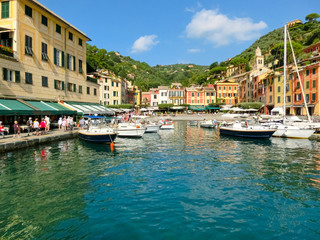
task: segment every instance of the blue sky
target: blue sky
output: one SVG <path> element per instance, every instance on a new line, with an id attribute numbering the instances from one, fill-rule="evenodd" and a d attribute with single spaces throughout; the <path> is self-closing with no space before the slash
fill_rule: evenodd
<path id="1" fill-rule="evenodd" d="M 296 19 L 304 20 L 306 15 L 315 12 L 320 14 L 320 0 L 270 0 L 266 1 L 248 0 L 204 0 L 200 1 L 186 0 L 93 0 L 89 1 L 81 0 L 38 0 L 43 4 L 86 34 L 93 40 L 88 44 L 95 45 L 99 48 L 104 48 L 108 51 L 118 51 L 121 55 L 128 56 L 136 60 L 147 63 L 152 66 L 157 65 L 166 65 L 180 63 L 190 63 L 202 65 L 208 65 L 216 61 L 220 62 L 233 57 L 247 48 L 261 36 L 273 30 L 283 26 L 286 22 Z"/>

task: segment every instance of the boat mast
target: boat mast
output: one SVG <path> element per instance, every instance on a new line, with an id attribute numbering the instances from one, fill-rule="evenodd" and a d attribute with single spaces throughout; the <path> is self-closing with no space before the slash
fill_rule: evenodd
<path id="1" fill-rule="evenodd" d="M 300 74 L 298 68 L 296 59 L 293 47 L 290 36 L 288 29 L 287 31 L 288 37 L 291 49 L 293 56 L 293 58 L 296 70 L 297 76 L 299 80 L 301 90 L 304 102 L 304 107 L 305 105 L 306 112 L 308 119 L 308 120 L 311 124 L 311 120 L 309 112 L 307 105 L 306 99 L 304 91 L 304 87 L 301 80 Z"/>
<path id="2" fill-rule="evenodd" d="M 286 79 L 287 75 L 286 71 L 287 67 L 287 25 L 285 25 L 284 28 L 284 57 L 283 74 L 283 107 L 283 123 L 285 123 L 286 109 Z"/>

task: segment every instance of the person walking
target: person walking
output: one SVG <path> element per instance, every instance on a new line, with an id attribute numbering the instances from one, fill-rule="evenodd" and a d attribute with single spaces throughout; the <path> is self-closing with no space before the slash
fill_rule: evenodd
<path id="1" fill-rule="evenodd" d="M 49 132 L 50 128 L 50 118 L 46 116 L 45 117 L 46 127 L 46 131 L 45 129 L 46 133 Z"/>
<path id="2" fill-rule="evenodd" d="M 62 127 L 63 131 L 66 131 L 67 129 L 67 120 L 65 116 L 64 119 L 62 121 Z"/>
<path id="3" fill-rule="evenodd" d="M 80 128 L 82 131 L 84 129 L 85 121 L 83 117 L 79 120 Z"/>
<path id="4" fill-rule="evenodd" d="M 33 122 L 31 117 L 29 117 L 29 119 L 26 124 L 27 126 L 28 135 L 26 136 L 30 136 L 30 132 L 32 131 Z"/>
<path id="5" fill-rule="evenodd" d="M 20 137 L 20 133 L 19 128 L 20 128 L 18 122 L 16 121 L 14 121 L 13 130 L 14 128 L 14 138 L 17 137 L 17 134 L 19 138 Z"/>
<path id="6" fill-rule="evenodd" d="M 62 129 L 62 125 L 63 121 L 62 122 L 62 117 L 60 117 L 58 121 L 58 126 L 60 131 Z"/>
<path id="7" fill-rule="evenodd" d="M 35 131 L 36 136 L 40 135 L 39 134 L 39 124 L 38 119 L 37 117 L 33 123 L 33 127 Z"/>
<path id="8" fill-rule="evenodd" d="M 73 117 L 70 117 L 70 130 L 72 131 L 74 127 L 74 124 Z"/>
<path id="9" fill-rule="evenodd" d="M 44 117 L 40 123 L 41 135 L 44 135 L 45 133 L 46 127 L 46 123 Z"/>
<path id="10" fill-rule="evenodd" d="M 5 137 L 4 131 L 5 133 L 4 125 L 2 125 L 2 121 L 0 121 L 0 135 L 1 133 L 4 139 Z"/>

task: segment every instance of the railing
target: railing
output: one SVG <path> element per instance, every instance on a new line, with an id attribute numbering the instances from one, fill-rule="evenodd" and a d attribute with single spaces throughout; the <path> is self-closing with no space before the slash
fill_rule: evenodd
<path id="1" fill-rule="evenodd" d="M 1 54 L 12 57 L 14 56 L 13 53 L 14 52 L 11 52 L 4 50 L 1 48 L 0 49 L 0 54 Z"/>

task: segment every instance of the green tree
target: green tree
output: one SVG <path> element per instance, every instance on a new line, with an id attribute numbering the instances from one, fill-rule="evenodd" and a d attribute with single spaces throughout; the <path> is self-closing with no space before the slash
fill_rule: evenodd
<path id="1" fill-rule="evenodd" d="M 308 14 L 305 18 L 305 20 L 309 22 L 313 22 L 317 21 L 317 20 L 320 16 L 319 14 L 315 13 L 310 13 L 312 14 Z"/>

